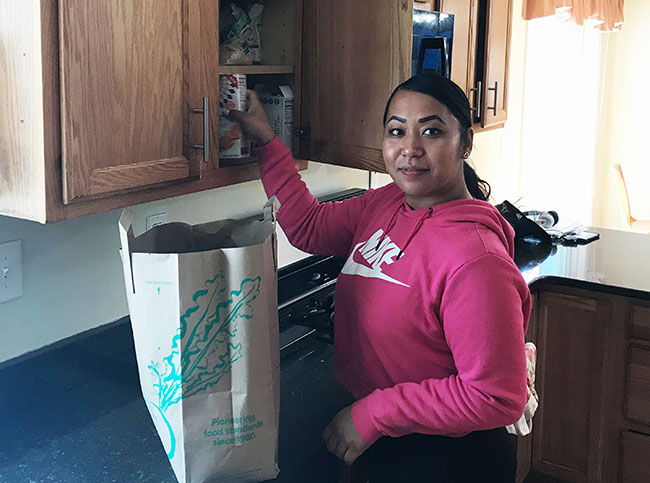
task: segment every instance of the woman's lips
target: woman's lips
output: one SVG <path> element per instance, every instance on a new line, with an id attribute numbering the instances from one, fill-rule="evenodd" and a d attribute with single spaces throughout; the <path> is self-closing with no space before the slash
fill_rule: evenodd
<path id="1" fill-rule="evenodd" d="M 426 168 L 410 167 L 401 167 L 403 168 L 398 168 L 398 171 L 404 175 L 410 177 L 414 177 L 419 176 L 429 171 L 430 170 Z"/>

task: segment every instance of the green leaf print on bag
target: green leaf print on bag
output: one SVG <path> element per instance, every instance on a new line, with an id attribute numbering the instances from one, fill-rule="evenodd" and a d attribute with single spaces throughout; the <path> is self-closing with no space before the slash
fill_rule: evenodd
<path id="1" fill-rule="evenodd" d="M 162 364 L 154 361 L 148 366 L 156 376 L 157 381 L 154 385 L 154 389 L 158 396 L 158 403 L 150 403 L 157 408 L 170 431 L 170 449 L 168 453 L 169 460 L 175 455 L 175 437 L 165 414 L 168 408 L 182 399 L 190 397 L 218 383 L 224 375 L 230 372 L 232 364 L 242 357 L 242 347 L 240 343 L 235 343 L 237 332 L 237 323 L 241 318 L 252 319 L 253 310 L 250 304 L 260 293 L 261 277 L 243 279 L 239 290 L 233 290 L 228 294 L 223 275 L 217 274 L 214 278 L 205 282 L 205 288 L 197 291 L 192 298 L 196 304 L 186 310 L 180 319 L 180 326 L 171 343 L 171 353 L 162 359 Z"/>

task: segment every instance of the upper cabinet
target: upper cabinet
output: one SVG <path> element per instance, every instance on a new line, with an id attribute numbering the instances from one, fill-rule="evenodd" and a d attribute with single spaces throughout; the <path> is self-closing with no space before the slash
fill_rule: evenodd
<path id="1" fill-rule="evenodd" d="M 216 151 L 209 149 L 216 137 L 218 119 L 202 116 L 204 97 L 208 107 L 218 91 L 218 67 L 216 55 L 218 43 L 218 14 L 216 4 L 210 2 L 166 0 L 139 2 L 120 0 L 85 2 L 62 0 L 59 4 L 59 56 L 63 201 L 67 204 L 98 195 L 113 194 L 125 190 L 191 178 L 217 166 Z M 202 139 L 202 122 L 207 122 L 206 139 Z"/>
<path id="2" fill-rule="evenodd" d="M 455 14 L 453 49 L 452 47 L 452 80 L 462 87 L 470 100 L 474 116 L 474 130 L 490 129 L 503 127 L 507 117 L 508 71 L 512 14 L 512 0 L 441 0 L 440 5 L 441 11 Z"/>
<path id="3" fill-rule="evenodd" d="M 240 73 L 283 78 L 278 82 L 295 86 L 296 27 L 301 17 L 299 0 L 274 0 L 267 2 L 265 48 L 270 62 L 283 65 L 219 66 L 219 2 L 215 0 L 100 0 L 90 2 L 71 0 L 3 0 L 0 4 L 0 206 L 0 214 L 44 222 L 55 221 L 194 192 L 258 178 L 256 163 L 235 163 L 219 160 L 218 106 L 220 73 Z"/>
<path id="4" fill-rule="evenodd" d="M 266 0 L 262 20 L 262 63 L 249 66 L 219 66 L 219 0 L 2 0 L 0 6 L 0 215 L 50 222 L 242 182 L 260 176 L 253 158 L 235 161 L 220 159 L 218 126 L 219 74 L 246 74 L 249 89 L 258 84 L 291 86 L 294 94 L 294 151 L 297 158 L 384 172 L 381 150 L 383 110 L 393 88 L 410 76 L 414 0 L 330 0 Z M 476 129 L 502 126 L 506 116 L 508 52 L 511 0 L 429 0 L 420 4 L 455 14 L 452 77 L 474 102 Z"/>
<path id="5" fill-rule="evenodd" d="M 414 3 L 428 8 L 454 14 L 454 37 L 452 49 L 452 78 L 467 94 L 473 109 L 475 131 L 502 127 L 506 119 L 508 54 L 509 50 L 512 0 L 431 0 L 424 2 L 381 0 L 371 2 L 356 0 L 321 2 L 317 0 L 304 0 L 302 52 L 302 94 L 300 156 L 306 159 L 381 172 L 385 171 L 381 153 L 382 135 L 382 119 L 386 101 L 394 87 L 411 76 L 412 23 Z"/>
<path id="6" fill-rule="evenodd" d="M 303 23 L 302 101 L 302 125 L 304 134 L 301 138 L 301 157 L 311 160 L 377 171 L 385 171 L 381 155 L 382 133 L 382 119 L 385 103 L 394 87 L 410 76 L 413 4 L 412 0 L 377 0 L 372 2 L 357 0 L 331 0 L 327 2 L 316 0 L 304 0 Z"/>

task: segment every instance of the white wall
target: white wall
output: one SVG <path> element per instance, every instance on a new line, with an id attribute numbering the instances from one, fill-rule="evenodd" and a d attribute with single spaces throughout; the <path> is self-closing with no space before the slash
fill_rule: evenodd
<path id="1" fill-rule="evenodd" d="M 117 226 L 120 210 L 46 225 L 0 216 L 0 243 L 21 239 L 23 244 L 23 262 L 24 294 L 22 298 L 0 304 L 0 362 L 7 360 L 72 335 L 116 320 L 128 314 L 119 250 L 120 245 Z M 145 219 L 148 215 L 164 212 L 168 213 L 168 221 L 179 221 L 194 224 L 232 217 L 237 218 L 259 213 L 266 198 L 259 180 L 219 189 L 141 205 L 132 208 L 136 215 L 134 230 L 137 235 L 145 230 Z M 303 177 L 314 194 L 319 195 L 354 187 L 367 187 L 368 172 L 310 163 L 310 168 L 303 172 Z M 301 256 L 293 249 L 280 243 L 279 260 L 281 267 Z"/>
<path id="2" fill-rule="evenodd" d="M 606 65 L 600 135 L 599 154 L 596 169 L 598 175 L 596 182 L 597 195 L 594 202 L 595 224 L 606 228 L 623 229 L 623 224 L 619 209 L 619 202 L 610 166 L 618 162 L 622 165 L 629 191 L 633 215 L 640 219 L 650 219 L 650 192 L 647 188 L 647 182 L 650 177 L 650 160 L 648 156 L 647 139 L 648 114 L 650 110 L 650 93 L 648 89 L 650 78 L 650 63 L 648 53 L 650 42 L 650 3 L 646 0 L 626 0 L 624 7 L 624 23 L 621 31 L 606 35 Z"/>

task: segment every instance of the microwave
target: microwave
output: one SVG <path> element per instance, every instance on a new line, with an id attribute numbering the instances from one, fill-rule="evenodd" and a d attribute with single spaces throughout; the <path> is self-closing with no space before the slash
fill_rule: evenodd
<path id="1" fill-rule="evenodd" d="M 413 37 L 411 71 L 412 75 L 420 74 L 437 73 L 451 79 L 451 64 L 454 18 L 453 14 L 425 11 L 415 9 L 413 15 Z"/>

